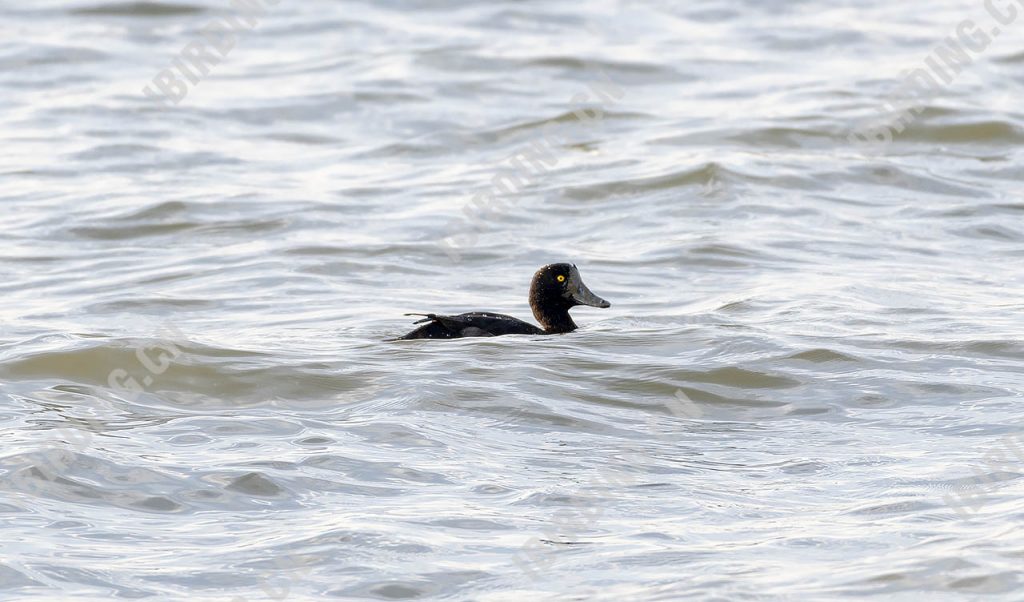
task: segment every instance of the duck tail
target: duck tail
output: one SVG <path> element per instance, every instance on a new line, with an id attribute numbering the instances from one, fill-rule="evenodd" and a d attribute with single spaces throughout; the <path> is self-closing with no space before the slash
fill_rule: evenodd
<path id="1" fill-rule="evenodd" d="M 414 324 L 424 324 L 411 332 L 401 337 L 389 340 L 393 341 L 432 338 L 452 338 L 442 322 L 446 316 L 431 313 L 427 314 L 423 313 L 406 313 L 405 316 L 423 316 L 423 319 L 417 320 Z"/>

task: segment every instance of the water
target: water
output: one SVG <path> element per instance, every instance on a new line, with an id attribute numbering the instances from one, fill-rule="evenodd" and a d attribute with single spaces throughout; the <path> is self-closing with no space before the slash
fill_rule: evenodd
<path id="1" fill-rule="evenodd" d="M 0 551 L 0 599 L 23 600 L 138 598 L 224 600 L 398 599 L 479 600 L 1021 600 L 1022 595 L 1024 324 L 1023 18 L 1016 18 L 947 85 L 910 103 L 923 111 L 883 149 L 854 144 L 849 133 L 877 120 L 902 80 L 968 17 L 984 32 L 998 25 L 981 2 L 714 1 L 480 2 L 279 2 L 173 106 L 142 93 L 204 26 L 233 14 L 220 1 L 53 0 L 0 7 L 3 196 L 0 331 Z M 530 318 L 525 294 L 534 269 L 554 261 L 572 261 L 611 309 L 577 308 L 578 332 L 565 336 L 387 343 L 413 327 L 403 312 L 489 310 Z M 550 150 L 519 172 L 506 159 L 532 147 Z"/>

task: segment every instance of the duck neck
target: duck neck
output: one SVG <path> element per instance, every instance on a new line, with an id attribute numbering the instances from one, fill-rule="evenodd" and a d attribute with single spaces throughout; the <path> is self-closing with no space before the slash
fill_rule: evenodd
<path id="1" fill-rule="evenodd" d="M 577 329 L 577 325 L 573 321 L 567 310 L 550 314 L 544 314 L 543 317 L 536 316 L 545 331 L 551 334 L 566 333 L 571 332 Z"/>
<path id="2" fill-rule="evenodd" d="M 535 317 L 545 331 L 550 334 L 573 332 L 577 327 L 569 314 L 572 304 L 559 294 L 553 294 L 547 291 L 532 291 L 531 298 L 531 308 Z"/>

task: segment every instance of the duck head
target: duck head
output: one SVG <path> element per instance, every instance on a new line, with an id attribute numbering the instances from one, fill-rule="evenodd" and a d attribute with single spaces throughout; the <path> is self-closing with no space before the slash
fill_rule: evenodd
<path id="1" fill-rule="evenodd" d="M 569 309 L 578 305 L 606 308 L 610 307 L 610 303 L 592 293 L 583 282 L 579 272 L 575 265 L 566 263 L 558 263 L 542 267 L 534 275 L 530 289 L 530 303 L 534 316 L 546 332 L 553 333 L 570 332 L 578 328 L 569 315 Z"/>

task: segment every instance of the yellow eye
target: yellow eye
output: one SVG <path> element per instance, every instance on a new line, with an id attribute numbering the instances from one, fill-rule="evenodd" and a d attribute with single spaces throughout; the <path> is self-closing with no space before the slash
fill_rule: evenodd
<path id="1" fill-rule="evenodd" d="M 564 275 L 558 275 L 557 277 L 557 281 L 560 282 L 564 282 L 566 279 Z"/>

